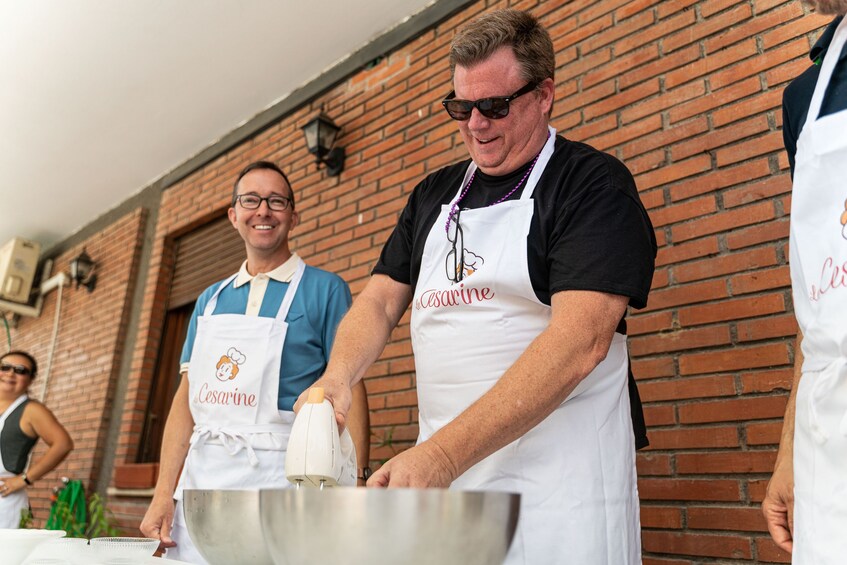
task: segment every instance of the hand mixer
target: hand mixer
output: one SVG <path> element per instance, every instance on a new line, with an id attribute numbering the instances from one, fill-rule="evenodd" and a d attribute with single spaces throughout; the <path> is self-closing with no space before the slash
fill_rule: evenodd
<path id="1" fill-rule="evenodd" d="M 285 461 L 285 471 L 287 479 L 299 489 L 301 485 L 323 489 L 326 486 L 355 486 L 357 465 L 355 449 L 349 432 L 345 429 L 343 433 L 339 434 L 334 410 L 331 403 L 324 396 L 324 390 L 320 387 L 315 387 L 309 390 L 308 398 L 295 418 L 289 439 Z"/>

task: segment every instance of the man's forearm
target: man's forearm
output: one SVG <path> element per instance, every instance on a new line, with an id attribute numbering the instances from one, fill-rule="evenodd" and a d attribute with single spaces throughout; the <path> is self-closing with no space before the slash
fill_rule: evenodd
<path id="1" fill-rule="evenodd" d="M 391 332 L 397 324 L 411 301 L 411 294 L 408 286 L 398 283 L 383 275 L 374 275 L 365 288 L 354 301 L 349 311 L 344 317 L 337 331 L 328 365 L 324 374 L 325 378 L 342 380 L 352 386 L 362 378 L 367 370 L 379 357 L 390 337 Z"/>
<path id="2" fill-rule="evenodd" d="M 183 373 L 166 422 L 163 435 L 158 478 L 155 490 L 157 496 L 172 496 L 174 492 L 179 473 L 185 461 L 194 424 L 189 407 L 187 374 Z"/>
<path id="3" fill-rule="evenodd" d="M 795 357 L 793 381 L 784 417 L 776 466 L 786 463 L 793 463 L 793 446 L 795 419 L 796 397 L 802 375 L 802 366 L 804 358 L 801 346 L 803 338 L 802 332 L 798 332 L 795 348 Z"/>
<path id="4" fill-rule="evenodd" d="M 579 293 L 579 301 L 561 305 L 547 329 L 536 338 L 490 391 L 431 438 L 453 464 L 456 477 L 487 456 L 522 436 L 543 420 L 566 399 L 576 387 L 607 355 L 616 325 L 625 311 L 627 298 L 597 293 Z"/>

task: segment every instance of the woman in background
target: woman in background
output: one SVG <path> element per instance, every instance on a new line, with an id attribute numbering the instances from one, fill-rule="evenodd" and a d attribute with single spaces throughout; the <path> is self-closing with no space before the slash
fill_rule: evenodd
<path id="1" fill-rule="evenodd" d="M 73 448 L 73 442 L 65 429 L 57 420 L 51 411 L 39 402 L 28 398 L 27 392 L 37 373 L 37 364 L 32 355 L 22 351 L 11 351 L 0 357 L 0 427 L 0 528 L 19 528 L 22 512 L 29 508 L 27 488 L 56 467 Z M 26 470 L 29 454 L 40 437 L 49 446 L 46 453 Z"/>

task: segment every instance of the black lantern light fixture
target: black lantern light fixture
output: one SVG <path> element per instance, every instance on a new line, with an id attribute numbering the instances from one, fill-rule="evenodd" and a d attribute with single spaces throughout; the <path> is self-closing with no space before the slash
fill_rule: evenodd
<path id="1" fill-rule="evenodd" d="M 316 157 L 316 163 L 325 163 L 328 176 L 337 176 L 344 170 L 345 152 L 343 148 L 333 146 L 341 128 L 322 112 L 302 127 L 305 137 L 308 151 Z"/>
<path id="2" fill-rule="evenodd" d="M 96 264 L 87 254 L 84 248 L 78 257 L 72 260 L 70 264 L 70 279 L 74 281 L 77 289 L 81 285 L 86 287 L 90 293 L 95 288 L 97 277 L 95 270 Z"/>

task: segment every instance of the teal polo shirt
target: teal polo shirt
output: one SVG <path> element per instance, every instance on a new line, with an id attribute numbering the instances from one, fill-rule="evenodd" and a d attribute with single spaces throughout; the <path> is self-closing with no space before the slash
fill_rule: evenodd
<path id="1" fill-rule="evenodd" d="M 319 378 L 325 370 L 338 325 L 352 303 L 349 287 L 338 275 L 307 265 L 287 317 L 288 328 L 285 339 L 281 365 L 278 404 L 280 410 L 291 410 L 299 395 Z M 237 287 L 232 282 L 222 290 L 212 315 L 223 314 L 246 314 L 251 282 Z M 182 371 L 187 370 L 196 337 L 198 317 L 203 314 L 206 306 L 223 281 L 219 281 L 207 288 L 197 300 L 190 322 L 180 361 Z M 289 283 L 270 278 L 257 316 L 274 318 L 278 312 Z"/>

